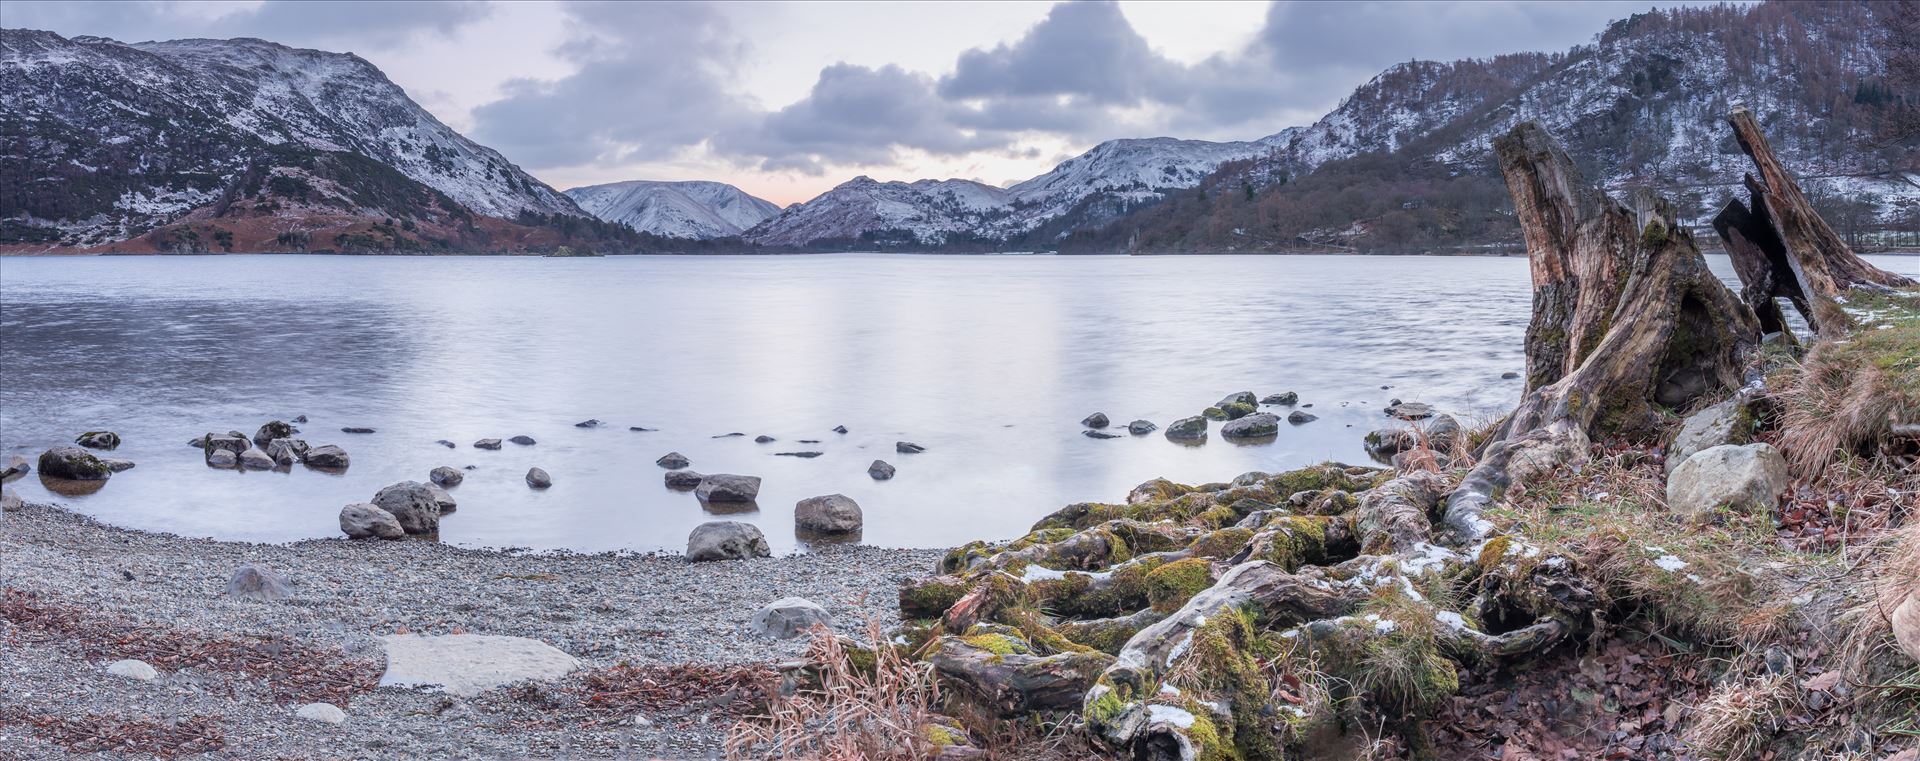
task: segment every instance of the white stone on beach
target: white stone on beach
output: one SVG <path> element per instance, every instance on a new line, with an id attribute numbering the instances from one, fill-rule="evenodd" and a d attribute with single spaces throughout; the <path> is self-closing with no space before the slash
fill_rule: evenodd
<path id="1" fill-rule="evenodd" d="M 128 659 L 117 661 L 107 666 L 106 670 L 108 674 L 139 681 L 151 681 L 158 676 L 157 670 L 152 666 L 144 661 Z"/>
<path id="2" fill-rule="evenodd" d="M 381 637 L 387 656 L 387 669 L 380 681 L 381 686 L 411 686 L 438 685 L 442 691 L 461 697 L 470 697 L 500 686 L 526 680 L 547 681 L 559 678 L 579 667 L 579 661 L 568 654 L 539 641 L 521 637 L 467 634 L 435 636 L 401 634 Z"/>
<path id="3" fill-rule="evenodd" d="M 302 706 L 297 710 L 295 715 L 300 718 L 312 721 L 329 724 L 342 724 L 346 718 L 344 711 L 336 706 L 328 703 L 311 703 Z"/>

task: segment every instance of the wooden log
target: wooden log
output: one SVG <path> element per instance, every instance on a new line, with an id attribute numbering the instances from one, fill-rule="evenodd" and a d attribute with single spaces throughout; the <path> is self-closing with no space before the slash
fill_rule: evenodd
<path id="1" fill-rule="evenodd" d="M 1099 675 L 1113 660 L 1113 656 L 1098 652 L 1065 653 L 1045 656 L 1016 653 L 1001 653 L 969 643 L 965 637 L 946 636 L 941 639 L 939 649 L 929 661 L 940 676 L 958 685 L 1002 716 L 1015 716 L 1034 711 L 1069 709 L 1079 706 L 1083 697 Z"/>
<path id="2" fill-rule="evenodd" d="M 1413 550 L 1418 543 L 1431 541 L 1431 527 L 1428 514 L 1440 499 L 1450 491 L 1450 485 L 1445 478 L 1436 473 L 1421 471 L 1396 478 L 1361 495 L 1356 516 L 1361 552 L 1368 554 L 1388 554 Z"/>
<path id="3" fill-rule="evenodd" d="M 1888 288 L 1916 286 L 1916 281 L 1878 268 L 1859 258 L 1816 212 L 1792 176 L 1776 156 L 1751 111 L 1737 106 L 1728 117 L 1737 141 L 1753 163 L 1756 171 L 1744 177 L 1751 201 L 1745 207 L 1735 200 L 1713 221 L 1716 230 L 1725 242 L 1751 300 L 1759 293 L 1791 299 L 1817 334 L 1845 328 L 1851 322 L 1835 300 L 1856 287 Z"/>

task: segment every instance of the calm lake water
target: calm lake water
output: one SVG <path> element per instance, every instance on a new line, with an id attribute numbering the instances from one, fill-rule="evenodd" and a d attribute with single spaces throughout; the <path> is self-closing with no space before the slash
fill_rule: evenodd
<path id="1" fill-rule="evenodd" d="M 87 497 L 54 497 L 33 476 L 13 484 L 28 500 L 54 500 L 118 525 L 256 542 L 337 536 L 339 507 L 441 465 L 476 466 L 453 492 L 461 507 L 443 521 L 441 540 L 465 545 L 579 549 L 682 549 L 690 528 L 714 517 L 690 494 L 666 490 L 654 459 L 671 450 L 687 454 L 695 470 L 763 476 L 758 509 L 726 516 L 759 523 L 778 552 L 805 547 L 791 524 L 797 499 L 836 492 L 854 497 L 866 511 L 865 543 L 890 546 L 940 546 L 1020 535 L 1036 518 L 1073 501 L 1119 500 L 1131 486 L 1156 475 L 1196 483 L 1331 459 L 1364 463 L 1361 434 L 1388 421 L 1380 410 L 1391 397 L 1431 402 L 1458 415 L 1492 417 L 1515 402 L 1520 384 L 1499 375 L 1520 369 L 1530 287 L 1524 258 L 895 256 L 840 255 L 775 257 L 445 258 L 291 256 L 0 258 L 0 452 L 33 455 L 89 429 L 114 429 L 126 442 L 114 455 L 139 463 Z M 1165 424 L 1237 391 L 1297 391 L 1321 420 L 1284 429 L 1271 444 L 1182 446 L 1159 436 L 1088 439 L 1077 421 L 1092 412 Z M 302 439 L 342 445 L 353 457 L 346 474 L 209 470 L 188 439 L 305 414 Z M 539 444 L 476 451 L 474 440 L 530 434 Z M 531 465 L 551 472 L 553 488 L 533 492 L 522 479 Z M 865 472 L 876 457 L 898 466 L 894 480 L 875 483 Z M 924 444 L 925 454 L 895 454 L 898 439 Z M 1917 259 L 1892 258 L 1880 264 L 1911 272 Z M 806 449 L 825 453 L 814 460 L 774 455 Z M 342 434 L 343 426 L 374 427 L 376 434 Z"/>

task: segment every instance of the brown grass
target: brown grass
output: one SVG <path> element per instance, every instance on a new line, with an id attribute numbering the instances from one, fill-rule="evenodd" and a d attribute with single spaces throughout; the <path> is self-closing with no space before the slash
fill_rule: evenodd
<path id="1" fill-rule="evenodd" d="M 870 668 L 855 657 L 844 640 L 819 626 L 814 631 L 805 657 L 817 673 L 817 683 L 774 700 L 765 716 L 750 717 L 734 725 L 725 744 L 729 758 L 840 761 L 912 761 L 937 755 L 945 728 L 935 728 L 939 691 L 928 664 L 916 662 L 889 645 L 878 621 L 868 624 L 868 641 L 876 643 Z"/>
<path id="2" fill-rule="evenodd" d="M 1866 677 L 1869 663 L 1884 650 L 1893 647 L 1891 619 L 1894 610 L 1911 595 L 1920 595 L 1920 521 L 1886 534 L 1871 550 L 1859 575 L 1862 599 L 1842 615 L 1840 622 L 1845 629 L 1844 664 L 1846 672 L 1859 678 Z"/>
<path id="3" fill-rule="evenodd" d="M 1791 678 L 1784 675 L 1770 675 L 1718 688 L 1698 709 L 1693 723 L 1684 734 L 1684 739 L 1696 751 L 1708 758 L 1732 761 L 1754 758 L 1783 727 L 1787 715 L 1799 706 L 1798 692 Z"/>
<path id="4" fill-rule="evenodd" d="M 1790 363 L 1768 381 L 1770 400 L 1778 407 L 1780 428 L 1778 442 L 1797 477 L 1814 477 L 1848 453 L 1872 456 L 1885 449 L 1893 424 L 1920 422 L 1920 296 L 1909 294 L 1870 294 L 1855 292 L 1850 311 L 1863 317 L 1853 333 L 1817 343 L 1799 363 Z"/>

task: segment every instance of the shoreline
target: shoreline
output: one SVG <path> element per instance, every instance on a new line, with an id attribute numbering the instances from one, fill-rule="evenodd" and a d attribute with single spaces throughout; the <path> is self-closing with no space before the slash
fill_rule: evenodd
<path id="1" fill-rule="evenodd" d="M 754 631 L 748 621 L 760 606 L 791 595 L 812 600 L 831 612 L 836 632 L 862 632 L 869 618 L 887 626 L 895 622 L 898 583 L 929 574 L 942 551 L 837 546 L 776 558 L 698 563 L 662 553 L 580 553 L 465 548 L 418 540 L 391 542 L 315 539 L 281 545 L 190 538 L 112 526 L 55 505 L 29 503 L 0 519 L 0 586 L 11 603 L 22 600 L 198 641 L 223 638 L 282 643 L 293 653 L 328 653 L 360 669 L 385 667 L 381 636 L 400 633 L 509 635 L 537 639 L 580 660 L 579 676 L 621 666 L 673 669 L 689 666 L 771 674 L 773 665 L 800 655 L 806 638 L 780 641 Z M 0 745 L 15 744 L 27 758 L 66 758 L 62 748 L 13 721 L 23 715 L 88 716 L 111 722 L 205 716 L 225 734 L 225 751 L 245 757 L 301 756 L 320 746 L 357 758 L 518 757 L 593 746 L 675 758 L 707 758 L 717 752 L 731 720 L 712 720 L 704 713 L 671 721 L 645 718 L 600 733 L 557 721 L 506 686 L 465 700 L 424 689 L 385 687 L 354 695 L 344 724 L 331 725 L 294 718 L 299 702 L 281 704 L 256 678 L 192 667 L 168 670 L 149 683 L 108 676 L 104 668 L 116 659 L 114 638 L 36 636 L 33 622 L 13 611 L 1 618 L 0 703 L 16 713 L 0 716 Z M 223 591 L 231 574 L 245 563 L 265 566 L 292 581 L 292 597 L 276 602 L 235 599 Z"/>

